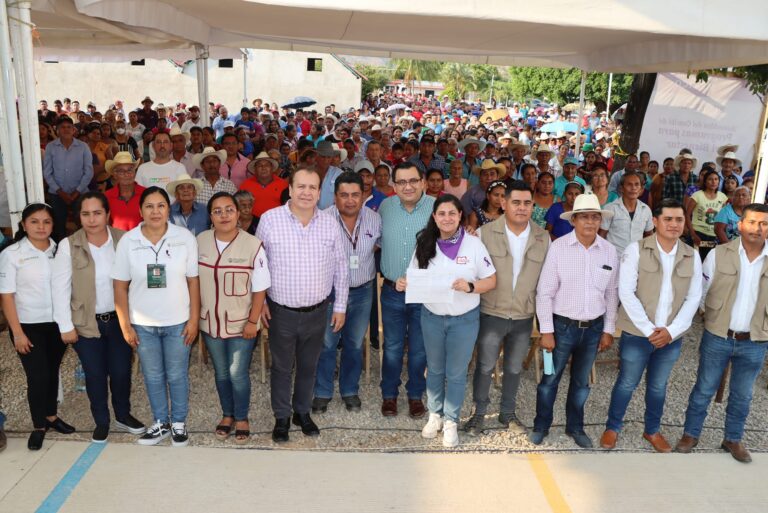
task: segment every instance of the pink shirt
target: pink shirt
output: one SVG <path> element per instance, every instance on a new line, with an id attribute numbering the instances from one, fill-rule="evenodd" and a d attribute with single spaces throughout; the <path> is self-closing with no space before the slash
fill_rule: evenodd
<path id="1" fill-rule="evenodd" d="M 248 178 L 247 173 L 247 166 L 249 162 L 249 159 L 238 153 L 237 156 L 237 160 L 231 165 L 225 160 L 220 167 L 220 174 L 221 176 L 230 180 L 234 183 L 237 188 Z"/>
<path id="2" fill-rule="evenodd" d="M 459 198 L 461 198 L 467 191 L 468 187 L 468 183 L 466 179 L 462 178 L 459 186 L 455 187 L 452 186 L 449 179 L 444 179 L 444 193 L 451 194 Z"/>
<path id="3" fill-rule="evenodd" d="M 574 231 L 552 242 L 543 265 L 537 289 L 536 307 L 541 333 L 554 333 L 553 313 L 575 320 L 588 321 L 605 314 L 603 332 L 614 334 L 619 299 L 618 294 L 618 255 L 614 246 L 598 235 L 595 241 L 587 250 L 577 239 Z"/>

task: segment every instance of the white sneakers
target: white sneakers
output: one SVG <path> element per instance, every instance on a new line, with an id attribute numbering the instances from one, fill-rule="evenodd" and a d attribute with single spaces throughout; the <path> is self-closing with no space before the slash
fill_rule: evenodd
<path id="1" fill-rule="evenodd" d="M 459 445 L 458 431 L 458 427 L 457 423 L 450 420 L 444 420 L 439 414 L 429 413 L 429 420 L 422 430 L 422 437 L 428 439 L 434 439 L 441 430 L 443 433 L 443 447 L 453 448 Z"/>

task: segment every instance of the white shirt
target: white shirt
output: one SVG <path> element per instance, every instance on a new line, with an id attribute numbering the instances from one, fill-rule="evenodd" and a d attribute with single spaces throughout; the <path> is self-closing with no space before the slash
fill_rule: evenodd
<path id="1" fill-rule="evenodd" d="M 190 119 L 187 119 L 184 123 L 181 128 L 182 132 L 188 132 L 190 131 L 192 127 L 198 127 L 203 128 L 202 122 L 202 118 L 198 118 L 197 122 Z"/>
<path id="2" fill-rule="evenodd" d="M 636 295 L 638 277 L 639 247 L 638 242 L 632 242 L 625 250 L 619 268 L 619 297 L 625 310 L 635 326 L 648 338 L 653 332 L 654 328 L 666 327 L 673 341 L 677 339 L 690 328 L 694 316 L 698 308 L 702 292 L 702 284 L 701 280 L 702 264 L 698 252 L 694 252 L 694 265 L 692 278 L 683 305 L 675 318 L 667 325 L 667 320 L 671 312 L 674 295 L 672 284 L 672 276 L 676 254 L 680 243 L 678 242 L 670 253 L 666 253 L 657 242 L 662 268 L 662 283 L 653 323 L 648 317 L 642 304 Z"/>
<path id="3" fill-rule="evenodd" d="M 25 324 L 53 322 L 53 307 L 52 300 L 51 271 L 56 245 L 51 239 L 49 249 L 42 251 L 36 249 L 26 237 L 19 242 L 11 245 L 0 253 L 0 293 L 15 294 L 14 299 L 19 321 Z"/>
<path id="4" fill-rule="evenodd" d="M 513 278 L 513 292 L 516 287 L 516 283 L 523 264 L 525 250 L 530 233 L 530 222 L 526 227 L 526 228 L 519 236 L 514 234 L 505 223 L 505 229 L 511 254 L 512 254 Z"/>
<path id="5" fill-rule="evenodd" d="M 268 262 L 265 250 L 263 245 L 261 245 L 254 260 L 251 276 L 251 292 L 260 292 L 268 289 L 271 285 L 271 277 L 268 268 Z M 230 243 L 216 239 L 215 240 L 219 253 L 222 253 Z"/>
<path id="6" fill-rule="evenodd" d="M 190 302 L 187 278 L 198 277 L 198 261 L 197 242 L 194 235 L 188 230 L 169 223 L 166 234 L 156 245 L 152 245 L 142 234 L 140 225 L 126 233 L 118 244 L 111 276 L 114 280 L 129 281 L 129 314 L 131 323 L 146 326 L 173 326 L 189 321 Z M 166 288 L 151 288 L 147 287 L 147 264 L 165 264 Z"/>
<path id="7" fill-rule="evenodd" d="M 739 254 L 740 262 L 739 281 L 735 300 L 731 310 L 729 329 L 735 332 L 750 332 L 750 324 L 755 311 L 759 291 L 760 277 L 764 260 L 768 255 L 768 242 L 766 242 L 761 253 L 754 261 L 750 262 L 741 242 L 739 246 Z M 701 308 L 704 309 L 706 296 L 716 269 L 716 250 L 711 250 L 703 263 L 703 293 L 701 301 Z"/>
<path id="8" fill-rule="evenodd" d="M 145 163 L 139 166 L 136 176 L 135 181 L 139 184 L 145 187 L 156 186 L 166 188 L 169 183 L 176 180 L 182 174 L 187 173 L 185 166 L 181 163 L 172 159 L 164 164 L 158 164 L 153 161 Z"/>
<path id="9" fill-rule="evenodd" d="M 601 229 L 608 231 L 606 238 L 609 242 L 615 246 L 620 255 L 630 243 L 638 241 L 644 237 L 644 233 L 652 231 L 654 228 L 652 220 L 652 212 L 649 206 L 638 200 L 633 218 L 631 217 L 621 197 L 605 205 L 604 209 L 614 213 L 612 220 L 604 217 L 601 223 Z"/>
<path id="10" fill-rule="evenodd" d="M 196 168 L 195 164 L 193 160 L 193 154 L 187 151 L 180 161 L 176 161 L 183 165 L 188 175 L 192 176 L 196 173 Z"/>
<path id="11" fill-rule="evenodd" d="M 483 279 L 494 275 L 496 271 L 487 250 L 479 237 L 465 234 L 455 261 L 450 259 L 437 247 L 436 255 L 429 263 L 428 269 L 437 269 L 446 276 L 450 276 L 451 282 L 457 279 L 462 278 L 469 282 L 473 282 L 479 279 Z M 459 316 L 469 312 L 480 305 L 480 295 L 476 293 L 467 293 L 455 290 L 453 302 L 436 304 L 428 303 L 423 304 L 428 310 L 437 315 Z M 410 268 L 419 268 L 414 254 L 410 264 Z"/>
<path id="12" fill-rule="evenodd" d="M 52 269 L 52 285 L 56 293 L 53 299 L 54 319 L 62 333 L 75 330 L 71 317 L 72 272 L 71 249 L 68 237 L 60 241 Z M 111 232 L 108 231 L 108 241 L 100 247 L 89 243 L 89 250 L 95 266 L 95 289 L 96 295 L 95 310 L 96 314 L 115 312 L 113 283 L 110 275 L 115 257 L 115 250 Z"/>

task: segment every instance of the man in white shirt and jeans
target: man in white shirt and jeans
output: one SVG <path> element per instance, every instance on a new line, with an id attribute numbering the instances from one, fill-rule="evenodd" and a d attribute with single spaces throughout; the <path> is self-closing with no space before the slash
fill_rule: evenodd
<path id="1" fill-rule="evenodd" d="M 147 162 L 139 166 L 136 176 L 135 181 L 144 187 L 157 186 L 166 188 L 169 183 L 176 180 L 179 176 L 186 173 L 186 167 L 181 163 L 176 161 L 171 158 L 172 145 L 169 133 L 159 132 L 155 137 L 152 143 L 155 153 L 155 158 L 151 162 Z"/>
<path id="2" fill-rule="evenodd" d="M 601 438 L 601 448 L 614 449 L 628 404 L 644 373 L 646 377 L 645 401 L 646 405 L 644 437 L 658 452 L 671 452 L 671 447 L 659 431 L 668 381 L 671 371 L 681 352 L 682 336 L 690 327 L 701 297 L 701 262 L 698 252 L 680 240 L 685 226 L 685 214 L 682 204 L 673 199 L 664 199 L 654 212 L 653 221 L 657 233 L 627 246 L 619 267 L 619 295 L 621 303 L 617 325 L 622 331 L 619 353 L 621 360 L 619 375 L 612 392 L 606 429 Z"/>

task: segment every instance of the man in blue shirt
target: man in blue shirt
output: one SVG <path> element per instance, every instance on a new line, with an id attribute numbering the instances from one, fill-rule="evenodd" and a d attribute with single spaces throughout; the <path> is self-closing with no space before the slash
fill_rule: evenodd
<path id="1" fill-rule="evenodd" d="M 333 143 L 323 140 L 318 143 L 316 147 L 318 153 L 315 162 L 315 168 L 318 172 L 321 178 L 321 183 L 320 198 L 317 207 L 323 210 L 333 205 L 335 198 L 334 191 L 336 179 L 344 172 L 340 168 L 330 165 L 333 157 L 340 155 L 340 151 L 334 147 Z"/>
<path id="2" fill-rule="evenodd" d="M 75 128 L 70 117 L 62 116 L 57 123 L 58 138 L 47 145 L 43 165 L 43 174 L 45 182 L 48 186 L 49 202 L 54 212 L 54 225 L 53 238 L 57 242 L 66 236 L 66 223 L 68 215 L 80 194 L 87 192 L 94 173 L 93 168 L 93 157 L 88 145 L 79 140 L 74 138 Z"/>
<path id="3" fill-rule="evenodd" d="M 198 179 L 194 179 L 184 172 L 174 181 L 169 183 L 166 188 L 169 195 L 175 196 L 176 202 L 171 206 L 170 217 L 170 221 L 177 226 L 188 228 L 195 236 L 210 228 L 210 218 L 207 211 L 207 206 L 201 203 L 195 201 L 198 194 L 202 189 L 202 181 Z"/>

